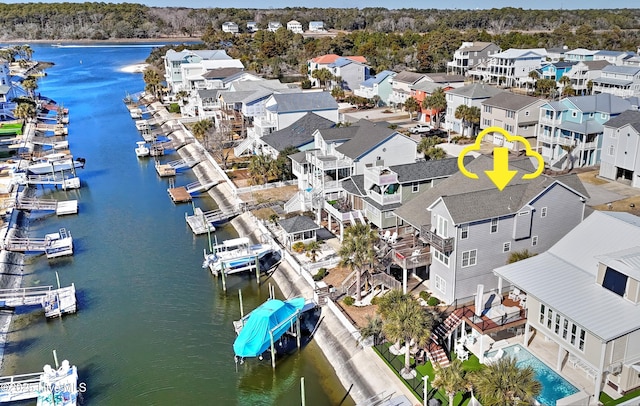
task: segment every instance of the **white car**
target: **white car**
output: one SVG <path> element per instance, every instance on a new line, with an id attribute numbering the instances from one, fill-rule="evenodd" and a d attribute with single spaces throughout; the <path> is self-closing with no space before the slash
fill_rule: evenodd
<path id="1" fill-rule="evenodd" d="M 417 125 L 409 129 L 409 132 L 413 134 L 424 133 L 428 132 L 431 128 L 429 125 L 425 124 L 417 124 Z"/>

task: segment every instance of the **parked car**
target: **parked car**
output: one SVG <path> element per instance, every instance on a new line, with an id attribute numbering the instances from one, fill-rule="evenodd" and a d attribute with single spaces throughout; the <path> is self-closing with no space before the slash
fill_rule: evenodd
<path id="1" fill-rule="evenodd" d="M 447 138 L 448 134 L 446 130 L 438 129 L 432 129 L 428 131 L 421 134 L 421 137 L 430 137 L 434 136 L 436 137 Z"/>
<path id="2" fill-rule="evenodd" d="M 417 124 L 417 125 L 409 129 L 409 132 L 413 134 L 425 133 L 432 129 L 431 128 L 429 125 L 425 124 Z"/>

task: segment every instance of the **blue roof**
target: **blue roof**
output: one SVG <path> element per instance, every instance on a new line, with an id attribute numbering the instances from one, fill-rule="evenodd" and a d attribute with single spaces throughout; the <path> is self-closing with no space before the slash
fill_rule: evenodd
<path id="1" fill-rule="evenodd" d="M 276 299 L 269 300 L 251 312 L 243 327 L 235 341 L 233 347 L 236 356 L 243 357 L 257 357 L 266 351 L 271 345 L 271 332 L 274 340 L 278 340 L 291 326 L 298 312 L 302 310 L 305 304 L 305 299 L 300 297 L 287 300 L 286 302 Z"/>
<path id="2" fill-rule="evenodd" d="M 336 61 L 332 63 L 328 66 L 331 67 L 342 67 L 355 62 L 355 61 L 352 60 L 347 58 L 339 57 L 339 58 L 335 60 Z"/>
<path id="3" fill-rule="evenodd" d="M 376 75 L 365 80 L 360 84 L 366 87 L 373 87 L 374 84 L 379 84 L 389 76 L 395 74 L 395 72 L 387 70 L 385 70 L 380 72 Z"/>

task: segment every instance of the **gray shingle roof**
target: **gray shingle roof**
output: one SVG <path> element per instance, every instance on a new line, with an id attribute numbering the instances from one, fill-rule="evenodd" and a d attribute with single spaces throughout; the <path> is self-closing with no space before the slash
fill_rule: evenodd
<path id="1" fill-rule="evenodd" d="M 452 74 L 438 73 L 428 73 L 424 75 L 435 83 L 445 84 L 448 83 L 457 83 L 466 81 L 463 75 Z"/>
<path id="2" fill-rule="evenodd" d="M 540 99 L 534 97 L 523 95 L 516 94 L 508 92 L 501 92 L 492 97 L 483 101 L 482 104 L 497 107 L 502 109 L 509 110 L 517 111 L 535 103 L 540 101 Z"/>
<path id="3" fill-rule="evenodd" d="M 640 111 L 632 110 L 627 110 L 619 115 L 607 121 L 604 126 L 608 127 L 619 128 L 628 124 L 630 124 L 636 131 L 640 132 Z"/>
<path id="4" fill-rule="evenodd" d="M 472 99 L 484 99 L 489 98 L 504 91 L 493 86 L 477 83 L 475 83 L 470 85 L 464 86 L 456 89 L 448 90 L 447 93 L 461 96 L 466 97 Z"/>
<path id="5" fill-rule="evenodd" d="M 352 138 L 348 141 L 336 148 L 336 150 L 348 157 L 353 159 L 357 159 L 377 145 L 395 135 L 403 136 L 394 130 L 389 128 L 389 123 L 385 122 L 378 122 L 374 123 L 367 120 L 359 120 L 356 124 L 351 127 L 357 127 L 357 130 Z"/>
<path id="6" fill-rule="evenodd" d="M 609 65 L 602 69 L 603 72 L 607 72 L 628 75 L 635 75 L 640 71 L 640 67 L 631 66 Z"/>
<path id="7" fill-rule="evenodd" d="M 217 99 L 220 91 L 219 89 L 201 89 L 197 91 L 198 95 L 201 99 L 210 98 L 212 98 Z"/>
<path id="8" fill-rule="evenodd" d="M 609 341 L 640 329 L 640 312 L 637 305 L 615 294 L 596 283 L 596 273 L 599 256 L 609 256 L 627 249 L 637 249 L 640 238 L 639 218 L 627 213 L 615 213 L 595 211 L 546 252 L 516 263 L 496 268 L 495 273 L 572 320 L 604 341 Z"/>
<path id="9" fill-rule="evenodd" d="M 302 151 L 289 155 L 289 158 L 293 161 L 303 164 L 307 162 L 306 159 L 306 151 Z"/>
<path id="10" fill-rule="evenodd" d="M 306 93 L 297 93 L 275 94 L 273 96 L 277 104 L 268 108 L 271 111 L 281 113 L 308 111 L 331 110 L 338 110 L 338 104 L 332 96 L 327 92 L 310 92 Z"/>
<path id="11" fill-rule="evenodd" d="M 206 79 L 223 79 L 225 78 L 243 71 L 243 68 L 233 67 L 223 68 L 213 69 L 208 71 L 201 76 Z"/>
<path id="12" fill-rule="evenodd" d="M 301 215 L 299 216 L 293 217 L 286 219 L 279 220 L 278 224 L 289 234 L 307 231 L 318 230 L 316 229 L 322 228 L 317 224 L 310 218 L 306 216 Z"/>
<path id="13" fill-rule="evenodd" d="M 556 182 L 560 183 L 575 191 L 586 198 L 588 194 L 576 175 L 570 174 L 554 178 L 543 175 L 531 180 L 521 180 L 522 174 L 533 172 L 535 168 L 529 158 L 513 160 L 509 162 L 510 169 L 518 169 L 519 173 L 503 191 L 499 191 L 488 177 L 484 176 L 484 170 L 493 170 L 493 160 L 490 156 L 480 155 L 466 166 L 467 170 L 473 173 L 479 174 L 479 179 L 471 179 L 458 172 L 433 187 L 423 192 L 397 210 L 395 214 L 414 226 L 418 227 L 432 223 L 426 208 L 442 197 L 455 224 L 461 224 L 476 220 L 482 220 L 515 213 L 529 202 L 536 196 Z"/>
<path id="14" fill-rule="evenodd" d="M 411 84 L 413 84 L 425 77 L 425 74 L 421 73 L 414 72 L 408 71 L 402 71 L 396 75 L 393 79 L 394 82 L 401 82 Z"/>
<path id="15" fill-rule="evenodd" d="M 599 60 L 597 61 L 585 61 L 581 62 L 583 63 L 587 66 L 589 70 L 602 70 L 602 69 L 610 64 L 608 61 L 604 60 Z"/>
<path id="16" fill-rule="evenodd" d="M 389 169 L 397 174 L 400 183 L 405 183 L 421 181 L 440 178 L 452 175 L 458 171 L 457 158 L 444 158 L 446 159 L 437 160 L 419 161 L 402 165 L 390 166 Z M 472 157 L 465 157 L 466 164 L 472 161 Z"/>
<path id="17" fill-rule="evenodd" d="M 493 44 L 492 42 L 477 42 L 477 41 L 472 43 L 473 45 L 471 46 L 458 48 L 462 51 L 467 51 L 471 52 L 476 51 L 481 51 Z"/>
<path id="18" fill-rule="evenodd" d="M 262 137 L 262 141 L 279 152 L 289 146 L 298 147 L 308 144 L 314 140 L 313 134 L 317 129 L 334 127 L 335 123 L 330 120 L 311 112 L 309 112 L 286 128 L 274 132 L 266 136 Z"/>

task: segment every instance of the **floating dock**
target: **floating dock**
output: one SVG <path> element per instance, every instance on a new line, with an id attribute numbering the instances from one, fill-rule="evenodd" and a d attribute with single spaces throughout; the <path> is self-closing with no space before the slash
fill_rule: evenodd
<path id="1" fill-rule="evenodd" d="M 78 213 L 78 200 L 60 201 L 53 199 L 20 198 L 19 198 L 14 207 L 19 210 L 32 211 L 50 211 L 55 212 L 58 216 Z"/>
<path id="2" fill-rule="evenodd" d="M 45 365 L 42 372 L 16 375 L 0 377 L 0 402 L 12 402 L 33 399 L 37 399 L 37 405 L 59 405 L 64 406 L 77 404 L 78 390 L 78 379 L 76 366 L 71 366 L 66 359 L 58 369 L 54 369 L 49 365 Z"/>
<path id="3" fill-rule="evenodd" d="M 64 314 L 69 314 L 77 312 L 77 306 L 75 285 L 73 283 L 71 286 L 55 289 L 51 286 L 31 287 L 27 288 L 9 289 L 0 289 L 0 306 L 6 307 L 35 306 L 40 305 L 45 311 L 45 316 L 48 318 L 60 317 Z"/>
<path id="4" fill-rule="evenodd" d="M 168 188 L 168 193 L 171 199 L 174 203 L 183 203 L 191 201 L 191 196 L 187 191 L 186 187 L 182 186 L 180 187 Z"/>
<path id="5" fill-rule="evenodd" d="M 199 208 L 195 206 L 193 215 L 187 215 L 185 212 L 185 219 L 194 234 L 199 235 L 207 233 L 210 226 L 210 231 L 215 231 L 215 225 L 226 222 L 230 219 L 240 214 L 242 211 L 235 209 L 218 209 L 204 212 Z"/>
<path id="6" fill-rule="evenodd" d="M 14 252 L 19 252 L 35 254 L 45 254 L 49 259 L 69 255 L 73 255 L 73 240 L 70 233 L 66 229 L 61 228 L 58 233 L 47 234 L 44 238 L 22 238 L 18 237 L 8 238 L 4 241 L 3 249 Z"/>

